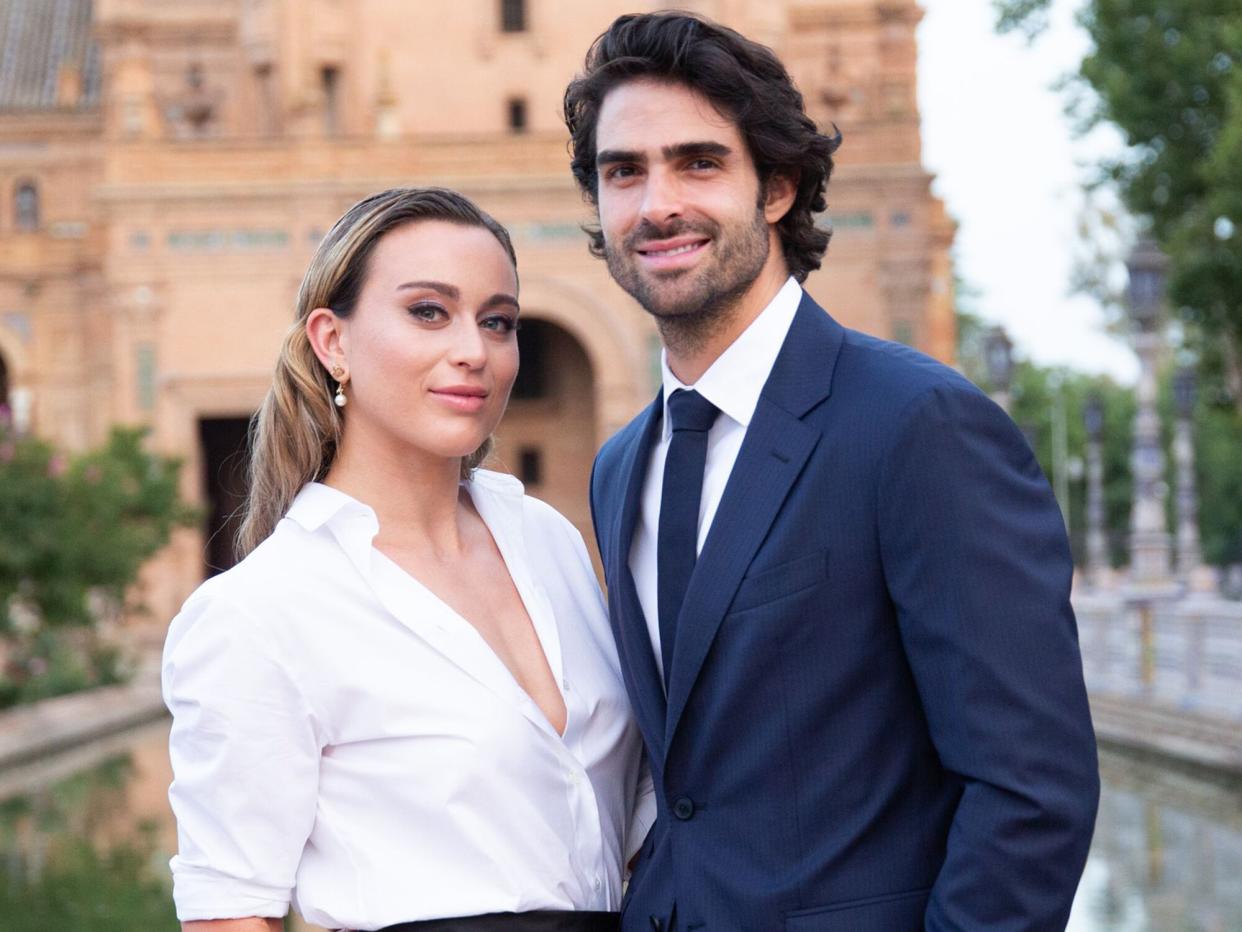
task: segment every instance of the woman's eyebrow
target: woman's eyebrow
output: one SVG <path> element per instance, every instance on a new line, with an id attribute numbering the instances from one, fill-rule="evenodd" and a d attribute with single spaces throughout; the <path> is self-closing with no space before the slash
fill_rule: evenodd
<path id="1" fill-rule="evenodd" d="M 408 289 L 426 289 L 435 291 L 452 300 L 460 300 L 460 289 L 450 284 L 433 281 L 411 281 L 399 284 L 395 290 L 400 291 Z"/>

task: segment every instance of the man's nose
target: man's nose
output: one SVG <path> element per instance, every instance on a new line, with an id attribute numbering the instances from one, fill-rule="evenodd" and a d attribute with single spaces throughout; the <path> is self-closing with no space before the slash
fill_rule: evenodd
<path id="1" fill-rule="evenodd" d="M 671 220 L 682 216 L 684 209 L 682 187 L 674 172 L 657 168 L 650 171 L 647 178 L 640 210 L 642 219 L 659 226 Z"/>

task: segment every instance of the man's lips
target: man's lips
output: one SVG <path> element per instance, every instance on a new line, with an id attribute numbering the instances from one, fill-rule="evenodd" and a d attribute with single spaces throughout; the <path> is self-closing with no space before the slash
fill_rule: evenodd
<path id="1" fill-rule="evenodd" d="M 636 249 L 641 255 L 651 258 L 665 258 L 690 253 L 706 245 L 710 240 L 705 237 L 680 237 L 672 239 L 657 241 L 648 241 Z"/>
<path id="2" fill-rule="evenodd" d="M 699 236 L 685 236 L 677 238 L 657 241 L 649 241 L 636 248 L 640 263 L 646 268 L 654 272 L 677 272 L 694 266 L 711 241 L 710 238 Z"/>

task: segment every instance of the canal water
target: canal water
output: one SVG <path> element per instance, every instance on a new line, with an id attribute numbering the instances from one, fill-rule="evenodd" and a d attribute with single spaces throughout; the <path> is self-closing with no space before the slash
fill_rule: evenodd
<path id="1" fill-rule="evenodd" d="M 8 932 L 141 932 L 178 928 L 171 904 L 167 863 L 176 843 L 166 795 L 170 774 L 166 753 L 168 722 L 161 721 L 48 761 L 0 773 L 0 928 Z M 1072 932 L 1235 932 L 1242 929 L 1242 779 L 1227 778 L 1107 749 L 1101 755 L 1103 792 L 1096 836 L 1069 927 Z M 308 932 L 312 927 L 290 920 L 289 932 Z"/>

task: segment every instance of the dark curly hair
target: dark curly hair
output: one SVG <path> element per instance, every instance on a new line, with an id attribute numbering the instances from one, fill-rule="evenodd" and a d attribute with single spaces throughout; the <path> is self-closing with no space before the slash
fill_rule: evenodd
<path id="1" fill-rule="evenodd" d="M 825 191 L 833 168 L 833 155 L 843 138 L 834 125 L 834 136 L 823 135 L 805 112 L 802 96 L 771 49 L 747 39 L 735 31 L 685 12 L 622 15 L 594 42 L 587 53 L 584 71 L 568 85 L 564 99 L 564 118 L 570 133 L 571 169 L 585 197 L 597 206 L 596 129 L 600 109 L 607 94 L 619 85 L 643 77 L 682 84 L 708 99 L 720 112 L 733 119 L 745 141 L 763 189 L 773 176 L 785 176 L 796 182 L 796 200 L 777 226 L 789 272 L 800 282 L 820 266 L 832 233 L 815 225 L 815 215 L 826 209 Z M 604 252 L 604 235 L 598 227 L 587 227 L 591 252 L 599 258 Z"/>

